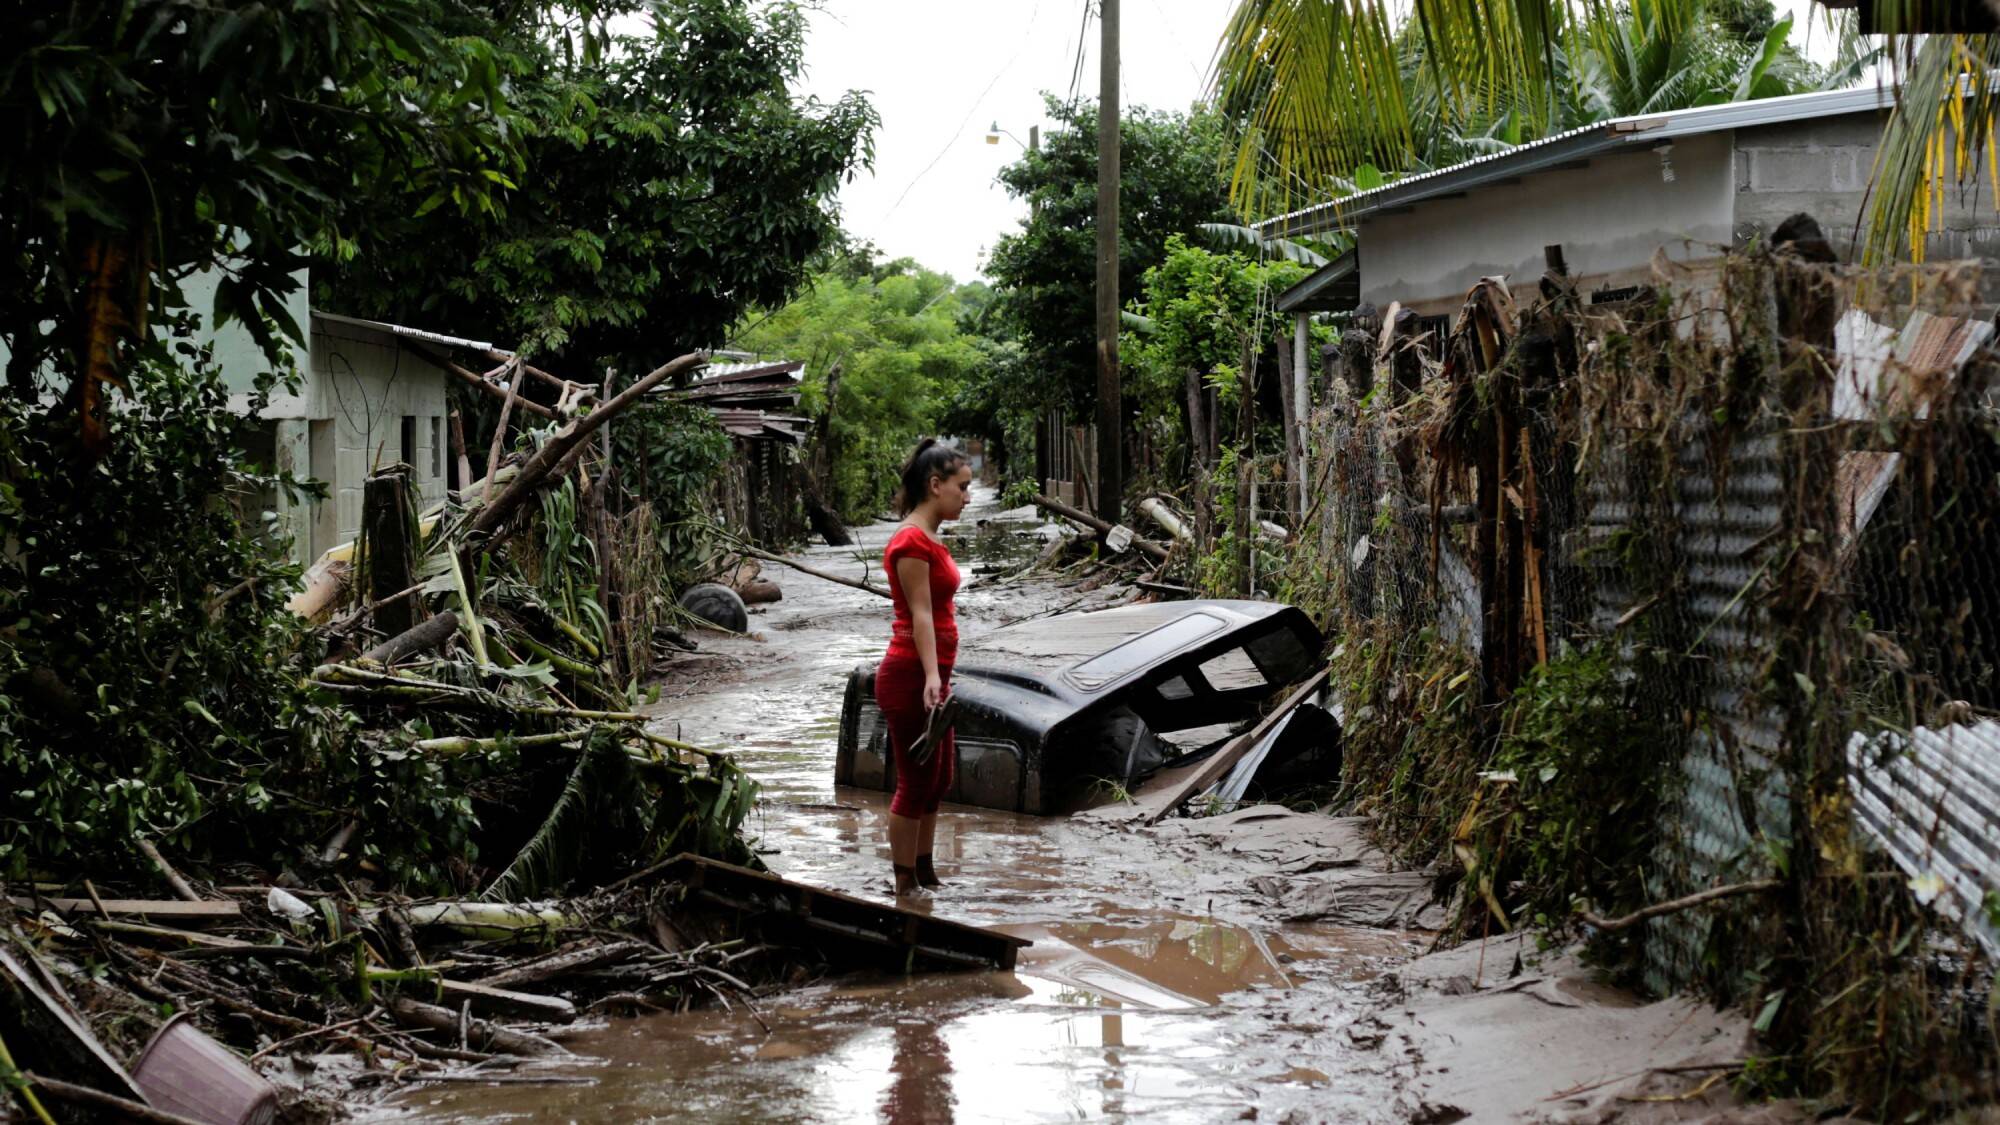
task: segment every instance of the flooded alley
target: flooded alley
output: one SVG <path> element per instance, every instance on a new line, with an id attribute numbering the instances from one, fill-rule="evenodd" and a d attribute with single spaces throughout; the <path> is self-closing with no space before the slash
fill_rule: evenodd
<path id="1" fill-rule="evenodd" d="M 1348 1027 L 1374 1007 L 1369 983 L 1420 947 L 1416 937 L 1397 930 L 1281 923 L 1247 880 L 1284 862 L 1172 832 L 1136 833 L 1100 817 L 1043 818 L 948 805 L 938 825 L 938 869 L 947 884 L 927 901 L 933 913 L 1031 938 L 1017 972 L 835 977 L 765 997 L 756 1013 L 737 1007 L 613 1020 L 565 1040 L 582 1059 L 553 1071 L 591 1084 L 427 1087 L 381 1106 L 375 1120 L 488 1122 L 598 1120 L 832 1121 L 1305 1120 L 1392 1118 L 1393 1076 L 1377 1055 L 1354 1047 L 1380 1038 Z M 888 604 L 873 595 L 774 567 L 785 598 L 751 619 L 752 637 L 701 636 L 701 647 L 665 671 L 655 725 L 666 734 L 729 751 L 763 786 L 749 829 L 772 870 L 813 885 L 883 900 L 890 893 L 884 795 L 832 784 L 839 711 L 847 671 L 878 656 L 888 634 Z M 976 651 L 981 633 L 1029 616 L 1105 604 L 1123 588 L 1081 594 L 1044 579 L 1000 581 L 1038 553 L 1040 524 L 1024 512 L 1003 513 L 984 489 L 949 539 L 969 581 L 958 602 L 966 652 Z M 858 548 L 812 550 L 811 564 L 855 577 L 880 574 L 877 556 L 892 526 L 861 528 Z"/>

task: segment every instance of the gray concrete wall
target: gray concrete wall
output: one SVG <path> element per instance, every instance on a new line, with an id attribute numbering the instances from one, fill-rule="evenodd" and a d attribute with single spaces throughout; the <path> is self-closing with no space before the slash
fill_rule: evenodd
<path id="1" fill-rule="evenodd" d="M 1383 308 L 1392 300 L 1426 313 L 1450 312 L 1482 276 L 1505 275 L 1516 289 L 1542 275 L 1544 246 L 1562 244 L 1570 270 L 1584 285 L 1627 284 L 1648 273 L 1656 251 L 1683 262 L 1711 257 L 1730 242 L 1734 199 L 1728 136 L 1683 137 L 1669 154 L 1674 180 L 1665 181 L 1661 157 L 1649 147 L 1598 156 L 1585 167 L 1530 174 L 1518 182 L 1478 188 L 1463 197 L 1422 202 L 1411 211 L 1370 219 L 1360 232 L 1362 300 Z"/>
<path id="2" fill-rule="evenodd" d="M 1734 135 L 1735 233 L 1738 244 L 1767 235 L 1792 214 L 1804 211 L 1816 218 L 1845 260 L 1856 260 L 1857 224 L 1864 237 L 1867 217 L 1863 211 L 1885 113 L 1869 113 L 1741 129 Z M 1975 191 L 1947 190 L 1944 207 L 1925 243 L 1927 261 L 2000 257 L 2000 213 L 1995 212 L 1991 185 L 1982 178 Z M 2000 277 L 1987 279 L 1990 301 Z"/>

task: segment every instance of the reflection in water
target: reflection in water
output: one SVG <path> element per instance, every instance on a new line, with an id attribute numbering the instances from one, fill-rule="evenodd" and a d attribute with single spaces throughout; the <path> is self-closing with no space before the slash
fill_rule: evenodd
<path id="1" fill-rule="evenodd" d="M 953 1068 L 948 1047 L 935 1025 L 924 1019 L 904 1019 L 898 1021 L 893 1034 L 895 1052 L 891 1065 L 891 1081 L 882 1105 L 882 1120 L 890 1125 L 939 1125 L 954 1121 L 952 1109 L 953 1093 L 949 1077 Z"/>

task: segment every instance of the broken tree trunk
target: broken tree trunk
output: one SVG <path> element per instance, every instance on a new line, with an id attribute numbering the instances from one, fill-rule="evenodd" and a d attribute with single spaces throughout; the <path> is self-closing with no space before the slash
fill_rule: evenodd
<path id="1" fill-rule="evenodd" d="M 852 536 L 841 521 L 824 503 L 804 464 L 795 467 L 795 478 L 808 519 L 814 531 L 828 546 L 848 546 L 853 544 Z"/>
<path id="2" fill-rule="evenodd" d="M 464 493 L 469 491 L 472 481 L 470 474 L 470 464 L 466 449 L 461 414 L 454 408 L 450 413 L 450 434 L 451 450 L 455 459 L 457 482 L 457 492 Z"/>
<path id="3" fill-rule="evenodd" d="M 417 607 L 411 599 L 391 597 L 415 584 L 414 515 L 409 497 L 409 466 L 397 465 L 370 475 L 365 481 L 363 518 L 369 580 L 369 596 L 380 604 L 375 613 L 376 626 L 392 636 L 408 631 L 416 621 Z"/>
<path id="4" fill-rule="evenodd" d="M 481 497 L 482 503 L 490 502 L 494 479 L 505 444 L 506 435 L 513 407 L 519 398 L 521 387 L 526 375 L 525 364 L 517 357 L 514 362 L 514 376 L 507 390 L 489 447 L 485 483 Z"/>
<path id="5" fill-rule="evenodd" d="M 301 589 L 288 600 L 287 608 L 299 616 L 312 620 L 317 619 L 328 612 L 340 599 L 352 572 L 352 566 L 344 561 L 323 558 L 307 571 L 303 577 Z"/>
<path id="6" fill-rule="evenodd" d="M 444 611 L 436 616 L 388 639 L 363 654 L 361 659 L 391 665 L 408 656 L 440 647 L 456 634 L 460 621 L 455 611 Z"/>
<path id="7" fill-rule="evenodd" d="M 1095 532 L 1100 539 L 1112 531 L 1112 526 L 1094 516 L 1044 495 L 1037 495 L 1033 500 L 1037 506 Z M 1160 544 L 1134 537 L 1131 545 L 1157 562 L 1166 562 L 1168 549 Z"/>
<path id="8" fill-rule="evenodd" d="M 652 372 L 588 414 L 576 419 L 552 436 L 522 465 L 512 484 L 476 513 L 468 531 L 469 552 L 477 553 L 490 544 L 495 533 L 547 483 L 560 478 L 556 473 L 572 452 L 579 450 L 587 438 L 614 416 L 628 408 L 660 383 L 707 360 L 707 352 L 692 352 L 675 359 Z"/>
<path id="9" fill-rule="evenodd" d="M 851 579 L 824 571 L 798 562 L 789 558 L 745 544 L 738 544 L 744 554 L 767 561 L 781 564 L 806 574 L 849 587 L 863 590 L 885 598 L 893 596 L 887 590 L 860 580 Z"/>

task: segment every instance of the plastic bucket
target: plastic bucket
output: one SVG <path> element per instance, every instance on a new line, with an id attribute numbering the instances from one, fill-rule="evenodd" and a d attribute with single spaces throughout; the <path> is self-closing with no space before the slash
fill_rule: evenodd
<path id="1" fill-rule="evenodd" d="M 213 1125 L 269 1125 L 275 1118 L 277 1107 L 276 1091 L 231 1049 L 209 1037 L 180 1014 L 167 1021 L 140 1055 L 132 1076 L 152 1107 Z"/>

